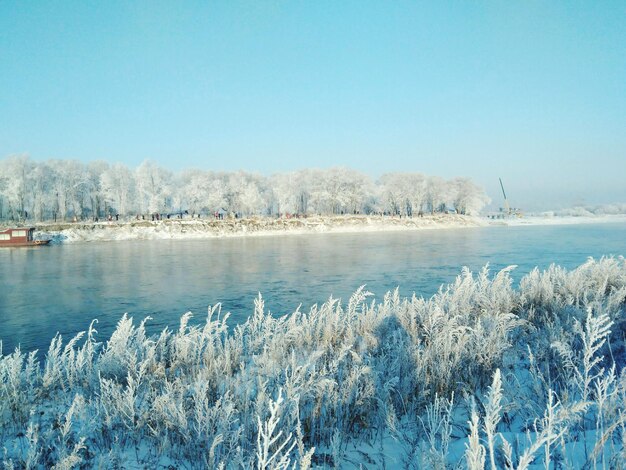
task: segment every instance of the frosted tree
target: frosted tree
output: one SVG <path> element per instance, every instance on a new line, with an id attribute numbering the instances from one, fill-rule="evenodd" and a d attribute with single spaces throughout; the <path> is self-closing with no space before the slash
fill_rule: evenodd
<path id="1" fill-rule="evenodd" d="M 330 212 L 330 205 L 331 197 L 325 180 L 326 176 L 324 171 L 317 169 L 312 169 L 307 171 L 305 177 L 308 181 L 309 193 L 309 206 L 312 213 L 322 214 Z"/>
<path id="2" fill-rule="evenodd" d="M 3 191 L 3 197 L 7 204 L 9 216 L 13 219 L 24 219 L 26 214 L 29 196 L 30 179 L 33 165 L 27 156 L 12 156 L 5 161 L 1 171 L 4 176 Z"/>
<path id="3" fill-rule="evenodd" d="M 33 165 L 29 180 L 29 184 L 30 188 L 32 204 L 31 208 L 32 212 L 32 217 L 37 221 L 44 221 L 46 209 L 50 207 L 53 201 L 50 197 L 51 192 L 49 187 L 50 183 L 49 177 L 50 173 L 46 164 Z"/>
<path id="4" fill-rule="evenodd" d="M 492 200 L 485 194 L 484 190 L 475 184 L 468 178 L 457 178 L 452 181 L 451 185 L 453 193 L 453 205 L 457 212 L 463 214 L 476 214 L 487 204 Z"/>
<path id="5" fill-rule="evenodd" d="M 426 179 L 422 174 L 416 173 L 402 173 L 397 172 L 384 174 L 379 181 L 379 187 L 381 188 L 382 204 L 386 212 L 397 215 L 401 215 L 408 216 L 415 215 L 422 211 L 426 198 Z"/>
<path id="6" fill-rule="evenodd" d="M 397 173 L 386 173 L 379 179 L 378 183 L 381 190 L 381 198 L 382 206 L 386 212 L 395 215 L 402 214 L 402 208 L 404 200 L 403 187 L 400 181 L 399 182 L 401 174 Z"/>
<path id="7" fill-rule="evenodd" d="M 48 163 L 51 174 L 49 175 L 51 192 L 53 192 L 52 197 L 53 202 L 52 205 L 53 218 L 56 222 L 58 218 L 64 221 L 67 217 L 69 209 L 69 188 L 67 184 L 65 161 L 61 160 L 50 160 Z"/>
<path id="8" fill-rule="evenodd" d="M 62 161 L 63 175 L 65 192 L 73 213 L 75 217 L 80 218 L 85 217 L 87 204 L 90 202 L 90 195 L 93 189 L 91 180 L 88 172 L 85 166 L 79 162 L 74 160 Z"/>
<path id="9" fill-rule="evenodd" d="M 367 200 L 367 192 L 371 190 L 371 181 L 361 173 L 344 167 L 337 167 L 326 170 L 309 170 L 306 175 L 309 182 L 310 194 L 308 200 L 314 212 L 321 214 L 325 213 L 336 214 L 360 211 Z"/>
<path id="10" fill-rule="evenodd" d="M 241 212 L 247 215 L 264 215 L 268 214 L 272 196 L 268 186 L 266 178 L 259 175 L 249 174 L 246 182 L 241 193 L 240 201 L 241 205 Z"/>
<path id="11" fill-rule="evenodd" d="M 214 176 L 210 178 L 208 187 L 207 188 L 207 192 L 205 206 L 208 210 L 212 211 L 216 211 L 222 209 L 226 204 L 226 187 L 224 179 L 220 177 Z"/>
<path id="12" fill-rule="evenodd" d="M 264 196 L 264 188 L 266 185 L 263 177 L 240 171 L 239 172 L 228 174 L 225 179 L 225 200 L 228 210 L 234 213 L 246 215 L 259 214 L 265 212 L 266 206 L 266 200 Z"/>
<path id="13" fill-rule="evenodd" d="M 344 211 L 348 204 L 349 198 L 348 193 L 350 184 L 349 180 L 348 169 L 341 167 L 343 168 L 334 168 L 324 171 L 324 176 L 323 183 L 327 200 L 328 211 L 334 214 L 338 214 Z"/>
<path id="14" fill-rule="evenodd" d="M 6 191 L 8 184 L 8 177 L 4 169 L 5 164 L 6 166 L 6 161 L 0 161 L 0 219 L 4 217 L 4 210 L 6 202 L 5 201 L 7 197 Z"/>
<path id="15" fill-rule="evenodd" d="M 443 178 L 435 176 L 429 176 L 426 181 L 426 207 L 431 213 L 443 211 L 445 209 L 447 200 L 449 197 L 449 187 Z"/>
<path id="16" fill-rule="evenodd" d="M 427 193 L 426 188 L 426 177 L 419 173 L 409 173 L 408 176 L 410 187 L 409 195 L 408 197 L 411 209 L 411 215 L 416 215 L 422 212 L 426 201 L 426 197 Z"/>
<path id="17" fill-rule="evenodd" d="M 181 213 L 186 210 L 188 210 L 186 197 L 184 190 L 184 181 L 183 176 L 180 172 L 171 174 L 170 188 L 169 199 L 168 197 L 169 207 L 175 212 Z"/>
<path id="18" fill-rule="evenodd" d="M 312 203 L 312 193 L 316 182 L 320 177 L 320 170 L 303 169 L 294 174 L 293 184 L 295 185 L 294 192 L 294 196 L 295 212 L 299 214 L 306 214 L 315 212 Z"/>
<path id="19" fill-rule="evenodd" d="M 275 174 L 270 178 L 270 183 L 273 190 L 275 209 L 278 214 L 297 213 L 299 208 L 298 199 L 300 188 L 300 179 L 298 173 L 290 173 Z"/>
<path id="20" fill-rule="evenodd" d="M 8 165 L 8 159 L 6 160 L 0 161 L 0 217 L 8 217 L 10 208 L 8 189 L 9 183 L 9 174 L 7 169 Z"/>
<path id="21" fill-rule="evenodd" d="M 102 161 L 94 161 L 96 162 L 91 162 L 87 165 L 86 170 L 88 195 L 90 203 L 90 207 L 92 216 L 97 217 L 101 216 L 105 199 L 101 183 L 101 176 L 109 167 L 109 163 Z"/>
<path id="22" fill-rule="evenodd" d="M 208 190 L 211 180 L 209 173 L 197 170 L 187 170 L 182 173 L 179 179 L 181 186 L 182 199 L 187 208 L 192 214 L 199 213 L 205 208 L 208 194 Z"/>
<path id="23" fill-rule="evenodd" d="M 104 170 L 100 176 L 100 184 L 105 203 L 110 207 L 114 207 L 118 213 L 127 214 L 131 209 L 131 202 L 135 193 L 135 179 L 133 174 L 125 165 L 119 164 L 114 164 Z"/>
<path id="24" fill-rule="evenodd" d="M 141 212 L 160 213 L 166 211 L 169 205 L 169 199 L 171 195 L 171 187 L 172 173 L 160 167 L 153 162 L 146 160 L 137 168 L 135 173 L 140 210 Z"/>
<path id="25" fill-rule="evenodd" d="M 193 214 L 205 211 L 213 212 L 222 208 L 227 205 L 225 200 L 227 175 L 208 171 L 194 170 L 183 171 L 180 178 L 181 198 L 186 209 Z"/>
<path id="26" fill-rule="evenodd" d="M 344 199 L 347 212 L 352 213 L 357 213 L 362 212 L 369 195 L 372 194 L 374 185 L 370 178 L 364 174 L 354 170 L 344 169 L 343 176 L 345 178 L 344 193 Z"/>
<path id="27" fill-rule="evenodd" d="M 367 175 L 353 169 L 338 167 L 327 169 L 306 169 L 294 172 L 275 174 L 270 178 L 243 171 L 225 173 L 197 170 L 188 170 L 175 174 L 150 161 L 145 161 L 134 171 L 121 164 L 110 164 L 100 161 L 87 164 L 70 160 L 50 160 L 44 163 L 32 162 L 25 156 L 14 156 L 0 161 L 0 217 L 23 219 L 28 215 L 36 220 L 76 217 L 99 216 L 105 213 L 160 212 L 189 210 L 193 213 L 212 212 L 223 209 L 243 216 L 281 214 L 347 214 L 383 212 L 410 217 L 425 210 L 433 212 L 440 211 L 451 205 L 460 213 L 475 214 L 489 201 L 484 191 L 467 178 L 457 178 L 449 183 L 438 177 L 426 177 L 419 173 L 385 173 L 375 185 Z"/>
<path id="28" fill-rule="evenodd" d="M 86 166 L 78 161 L 70 160 L 49 160 L 45 166 L 45 176 L 41 176 L 45 181 L 45 191 L 49 193 L 46 198 L 55 219 L 59 216 L 64 219 L 71 213 L 77 217 L 84 217 L 88 211 L 93 211 L 95 206 L 92 200 L 94 192 L 98 190 L 95 180 L 95 174 L 91 174 Z"/>

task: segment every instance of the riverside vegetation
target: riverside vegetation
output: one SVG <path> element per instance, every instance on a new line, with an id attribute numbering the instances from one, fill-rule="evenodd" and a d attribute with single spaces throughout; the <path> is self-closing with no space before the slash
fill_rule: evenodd
<path id="1" fill-rule="evenodd" d="M 37 228 L 42 237 L 52 239 L 54 243 L 61 243 L 79 241 L 102 241 L 144 239 L 196 239 L 235 236 L 258 236 L 282 234 L 299 234 L 329 232 L 363 232 L 454 228 L 482 226 L 486 224 L 477 217 L 456 214 L 429 214 L 421 217 L 409 217 L 366 215 L 311 216 L 304 218 L 287 218 L 255 217 L 235 219 L 229 217 L 223 220 L 213 219 L 194 219 L 149 221 L 49 224 L 38 224 Z"/>
<path id="2" fill-rule="evenodd" d="M 348 168 L 308 169 L 265 176 L 244 171 L 220 172 L 189 169 L 174 173 L 147 160 L 134 170 L 122 165 L 100 161 L 87 164 L 72 160 L 31 161 L 27 156 L 13 156 L 0 161 L 0 218 L 10 223 L 21 222 L 106 220 L 110 216 L 126 219 L 141 215 L 169 215 L 195 214 L 212 215 L 216 213 L 236 214 L 240 217 L 261 216 L 292 215 L 390 214 L 401 216 L 416 216 L 422 212 L 447 212 L 450 208 L 461 214 L 477 214 L 490 200 L 482 189 L 469 178 L 458 177 L 450 180 L 418 173 L 386 173 L 375 181 L 361 172 Z"/>
<path id="3" fill-rule="evenodd" d="M 94 321 L 86 331 L 65 342 L 57 335 L 41 364 L 36 353 L 16 350 L 0 356 L 0 459 L 6 468 L 260 468 L 359 467 L 506 469 L 547 468 L 623 468 L 626 460 L 626 416 L 622 408 L 626 400 L 625 343 L 626 262 L 622 257 L 591 260 L 571 271 L 553 265 L 545 271 L 533 270 L 514 288 L 509 267 L 491 276 L 487 267 L 475 275 L 465 268 L 455 281 L 430 298 L 401 298 L 396 290 L 377 302 L 361 287 L 344 306 L 336 299 L 278 318 L 266 311 L 260 295 L 249 320 L 232 328 L 218 306 L 210 308 L 205 323 L 191 325 L 191 312 L 182 316 L 179 329 L 148 337 L 144 328 L 149 317 L 138 323 L 125 315 L 108 341 L 99 343 Z"/>

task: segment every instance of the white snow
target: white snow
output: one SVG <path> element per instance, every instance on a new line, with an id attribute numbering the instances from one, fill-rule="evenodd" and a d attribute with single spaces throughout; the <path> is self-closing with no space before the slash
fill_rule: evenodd
<path id="1" fill-rule="evenodd" d="M 626 214 L 617 214 L 613 215 L 605 214 L 601 215 L 563 216 L 548 214 L 532 214 L 521 217 L 514 217 L 503 219 L 485 219 L 489 225 L 522 226 L 555 225 L 595 224 L 606 223 L 622 223 L 626 222 Z"/>
<path id="2" fill-rule="evenodd" d="M 43 238 L 51 238 L 57 243 L 98 241 L 168 239 L 196 239 L 226 237 L 292 235 L 318 233 L 342 233 L 463 228 L 485 226 L 486 222 L 481 218 L 452 214 L 440 214 L 414 218 L 398 217 L 353 215 L 347 216 L 319 216 L 303 218 L 268 218 L 256 217 L 252 218 L 219 220 L 211 219 L 174 219 L 155 222 L 147 221 L 81 223 L 57 225 L 47 224 L 38 225 L 38 237 Z"/>
<path id="3" fill-rule="evenodd" d="M 520 218 L 494 219 L 453 214 L 438 214 L 421 217 L 403 217 L 352 215 L 342 216 L 317 216 L 293 219 L 262 217 L 218 220 L 214 219 L 176 219 L 160 221 L 129 221 L 88 223 L 38 224 L 37 238 L 52 238 L 54 243 L 139 240 L 182 239 L 202 239 L 224 237 L 256 237 L 294 235 L 324 233 L 350 233 L 469 228 L 488 226 L 527 226 L 620 223 L 626 223 L 626 215 L 567 216 L 531 215 Z"/>

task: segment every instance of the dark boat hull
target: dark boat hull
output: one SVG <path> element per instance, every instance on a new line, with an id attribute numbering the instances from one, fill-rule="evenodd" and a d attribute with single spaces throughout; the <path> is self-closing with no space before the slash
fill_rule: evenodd
<path id="1" fill-rule="evenodd" d="M 12 247 L 16 247 L 39 246 L 44 246 L 49 244 L 51 240 L 33 240 L 35 241 L 19 242 L 4 242 L 0 241 L 0 248 L 5 247 L 9 248 Z"/>

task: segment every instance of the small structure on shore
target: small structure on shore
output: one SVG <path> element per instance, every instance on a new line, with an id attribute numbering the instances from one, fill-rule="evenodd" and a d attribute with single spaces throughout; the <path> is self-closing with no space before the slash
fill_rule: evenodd
<path id="1" fill-rule="evenodd" d="M 35 240 L 33 234 L 36 228 L 32 227 L 25 228 L 11 228 L 4 231 L 0 232 L 0 247 L 38 246 L 49 244 L 50 240 Z"/>
<path id="2" fill-rule="evenodd" d="M 502 219 L 510 217 L 517 217 L 519 218 L 523 217 L 523 213 L 521 209 L 517 208 L 511 208 L 509 204 L 502 180 L 503 179 L 499 178 L 500 185 L 504 199 L 504 208 L 501 207 L 498 214 L 490 214 L 486 217 L 493 219 Z"/>

